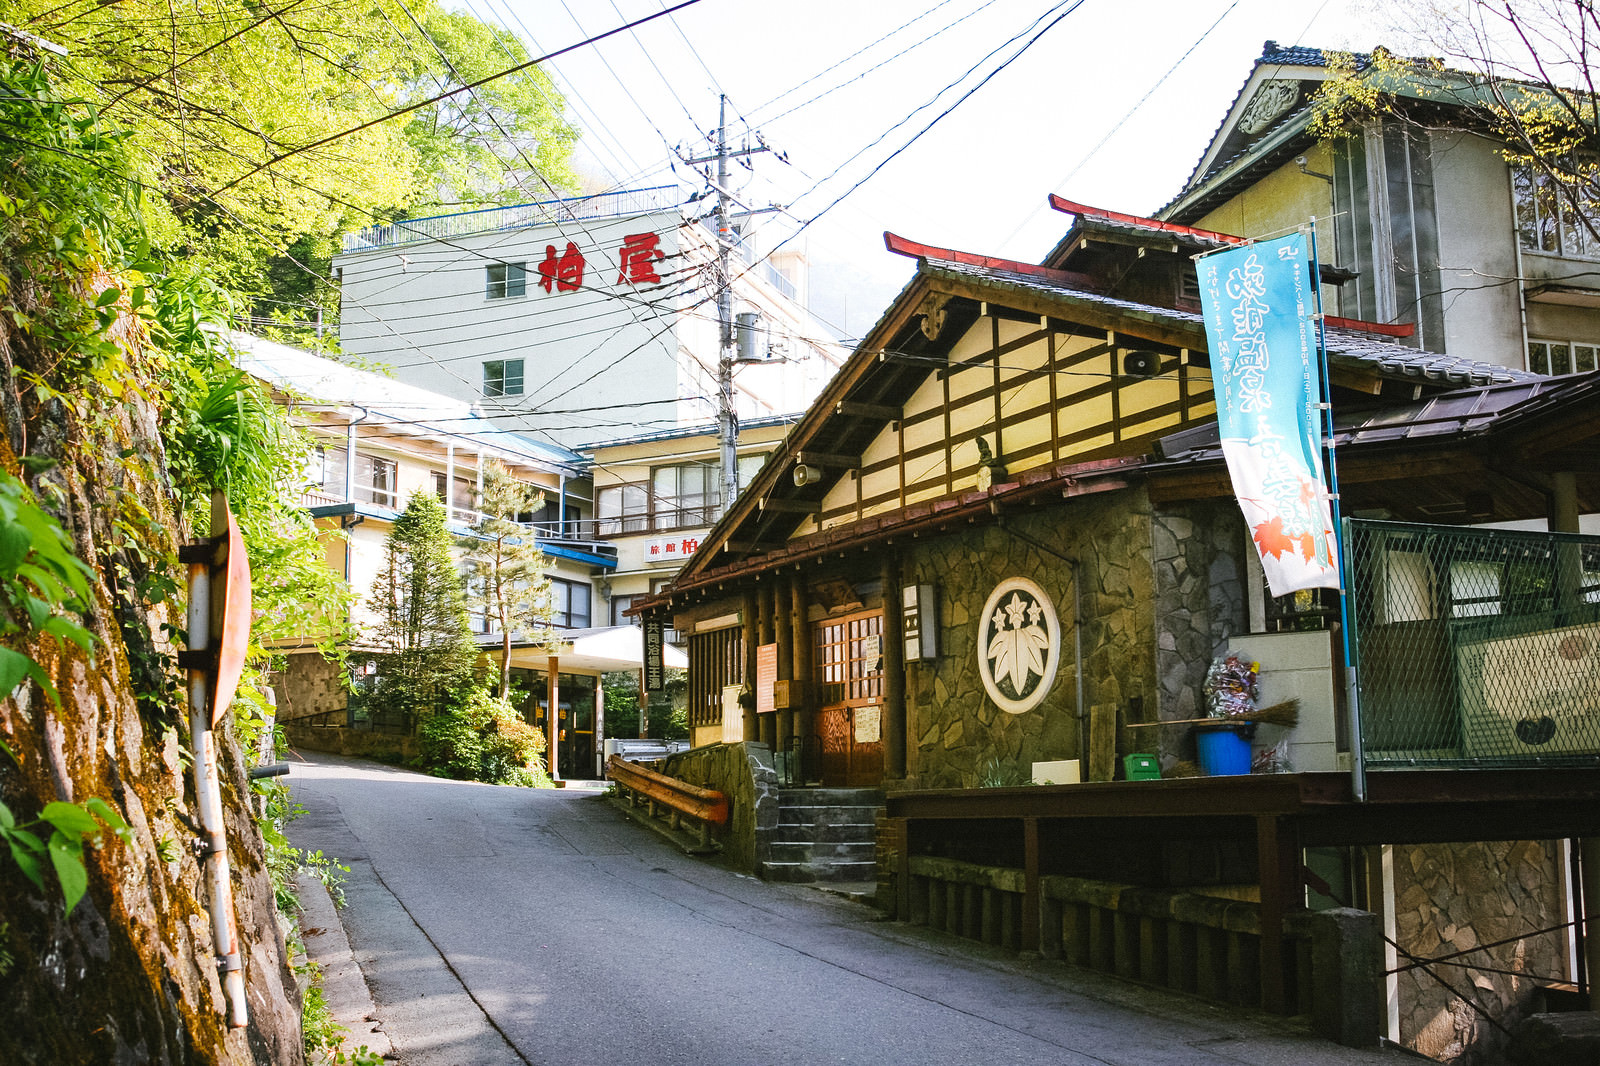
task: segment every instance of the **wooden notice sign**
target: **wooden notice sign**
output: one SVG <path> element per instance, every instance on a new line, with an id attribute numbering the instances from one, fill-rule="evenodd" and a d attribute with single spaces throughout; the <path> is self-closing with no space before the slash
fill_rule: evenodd
<path id="1" fill-rule="evenodd" d="M 775 711 L 774 689 L 777 681 L 778 647 L 776 643 L 758 645 L 756 652 L 756 713 L 770 713 Z"/>

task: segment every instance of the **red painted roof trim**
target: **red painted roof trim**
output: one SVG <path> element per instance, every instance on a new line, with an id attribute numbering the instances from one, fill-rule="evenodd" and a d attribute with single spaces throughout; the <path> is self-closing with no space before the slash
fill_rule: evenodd
<path id="1" fill-rule="evenodd" d="M 1415 323 L 1400 323 L 1386 324 L 1333 316 L 1324 316 L 1325 323 L 1334 327 L 1395 337 L 1409 337 L 1415 335 L 1416 327 Z"/>
<path id="2" fill-rule="evenodd" d="M 1093 217 L 1177 234 L 1186 235 L 1232 244 L 1247 244 L 1249 239 L 1236 236 L 1104 209 L 1069 201 L 1055 194 L 1049 194 L 1049 205 L 1055 210 L 1073 215 Z"/>
<path id="3" fill-rule="evenodd" d="M 991 269 L 1004 270 L 1037 277 L 1073 287 L 1097 292 L 1103 289 L 1103 283 L 1090 275 L 974 253 L 920 244 L 885 230 L 884 237 L 886 248 L 892 253 L 917 259 L 940 260 Z"/>

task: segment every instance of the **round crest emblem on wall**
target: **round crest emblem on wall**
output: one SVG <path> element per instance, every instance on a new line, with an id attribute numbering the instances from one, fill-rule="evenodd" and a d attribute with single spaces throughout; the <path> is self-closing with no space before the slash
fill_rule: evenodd
<path id="1" fill-rule="evenodd" d="M 1002 581 L 991 594 L 980 617 L 978 655 L 980 676 L 988 694 L 1000 708 L 1015 715 L 1035 707 L 1050 689 L 1059 665 L 1060 625 L 1051 599 L 1037 584 L 1025 578 L 1012 578 Z"/>

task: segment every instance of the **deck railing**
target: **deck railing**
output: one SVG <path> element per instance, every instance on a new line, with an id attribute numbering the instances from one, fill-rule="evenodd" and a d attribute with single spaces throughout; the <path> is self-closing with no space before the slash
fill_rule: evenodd
<path id="1" fill-rule="evenodd" d="M 342 249 L 346 253 L 554 223 L 656 212 L 669 209 L 678 202 L 679 192 L 676 186 L 662 186 L 486 209 L 396 222 L 370 227 L 345 236 Z"/>
<path id="2" fill-rule="evenodd" d="M 1354 614 L 1353 639 L 1364 760 L 1368 768 L 1507 768 L 1548 765 L 1600 765 L 1600 537 L 1356 520 L 1345 523 Z"/>

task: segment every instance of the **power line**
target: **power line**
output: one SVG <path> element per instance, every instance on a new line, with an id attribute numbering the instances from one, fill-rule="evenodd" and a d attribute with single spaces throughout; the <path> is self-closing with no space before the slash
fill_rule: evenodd
<path id="1" fill-rule="evenodd" d="M 681 0 L 675 6 L 543 55 L 447 92 L 419 101 L 342 131 L 279 154 L 236 177 L 214 191 L 219 194 L 248 178 L 291 157 L 334 142 L 366 129 L 492 82 L 600 41 L 699 2 L 701 0 Z"/>

